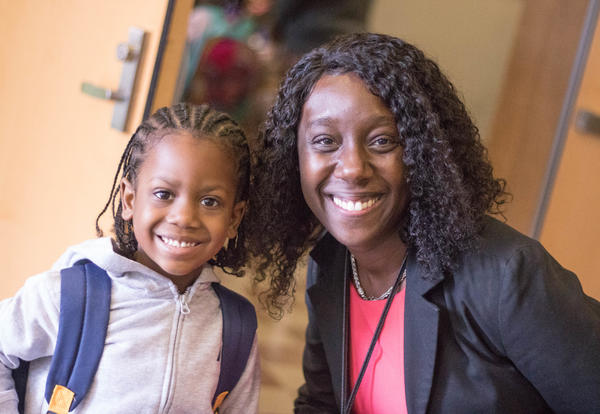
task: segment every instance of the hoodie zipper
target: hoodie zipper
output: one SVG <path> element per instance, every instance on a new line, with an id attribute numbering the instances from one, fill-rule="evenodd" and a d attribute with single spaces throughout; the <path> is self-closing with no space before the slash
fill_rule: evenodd
<path id="1" fill-rule="evenodd" d="M 189 290 L 183 294 L 179 295 L 178 302 L 179 302 L 179 306 L 180 314 L 182 315 L 186 315 L 190 313 L 190 309 L 188 305 L 187 299 L 187 295 L 189 292 Z"/>
<path id="2" fill-rule="evenodd" d="M 168 385 L 166 389 L 166 396 L 160 410 L 161 413 L 167 413 L 171 404 L 175 369 L 176 354 L 178 347 L 179 337 L 181 328 L 180 328 L 186 315 L 190 313 L 188 302 L 191 286 L 183 294 L 179 294 L 176 298 L 176 307 L 177 317 L 172 341 L 170 345 L 170 353 L 168 363 L 168 372 L 166 373 L 168 377 Z"/>

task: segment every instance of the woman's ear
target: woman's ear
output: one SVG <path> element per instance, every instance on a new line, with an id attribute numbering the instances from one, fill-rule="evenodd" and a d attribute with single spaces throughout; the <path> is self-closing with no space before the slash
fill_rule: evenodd
<path id="1" fill-rule="evenodd" d="M 135 199 L 135 190 L 133 185 L 127 178 L 122 178 L 120 186 L 120 197 L 122 209 L 121 216 L 124 221 L 132 220 L 133 215 L 133 211 Z"/>
<path id="2" fill-rule="evenodd" d="M 237 230 L 240 224 L 245 212 L 246 206 L 246 201 L 238 201 L 234 206 L 232 212 L 231 221 L 227 232 L 227 236 L 230 240 L 237 236 Z"/>

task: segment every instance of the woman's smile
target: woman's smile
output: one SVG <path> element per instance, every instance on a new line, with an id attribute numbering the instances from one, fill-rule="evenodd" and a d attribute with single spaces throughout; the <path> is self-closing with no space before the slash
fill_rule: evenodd
<path id="1" fill-rule="evenodd" d="M 358 199 L 353 199 L 349 197 L 339 196 L 332 195 L 331 198 L 334 204 L 344 212 L 347 213 L 351 213 L 355 215 L 360 214 L 364 214 L 370 211 L 374 206 L 380 199 L 380 196 L 374 197 L 361 197 Z"/>

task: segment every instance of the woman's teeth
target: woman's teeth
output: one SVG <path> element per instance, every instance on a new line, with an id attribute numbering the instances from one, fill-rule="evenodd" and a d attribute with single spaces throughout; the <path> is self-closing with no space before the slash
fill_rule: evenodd
<path id="1" fill-rule="evenodd" d="M 191 242 L 181 241 L 164 237 L 165 236 L 160 236 L 161 240 L 166 244 L 175 247 L 184 247 L 182 248 L 188 247 L 192 247 L 198 245 L 198 243 L 196 242 Z"/>
<path id="2" fill-rule="evenodd" d="M 336 205 L 347 211 L 361 211 L 370 208 L 377 201 L 376 197 L 368 200 L 360 201 L 353 202 L 355 201 L 341 199 L 334 196 L 333 200 Z"/>

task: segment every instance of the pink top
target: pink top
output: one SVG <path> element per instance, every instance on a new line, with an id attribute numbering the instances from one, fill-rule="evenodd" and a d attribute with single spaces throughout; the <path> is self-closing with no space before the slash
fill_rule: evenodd
<path id="1" fill-rule="evenodd" d="M 407 414 L 405 395 L 404 364 L 404 322 L 405 288 L 394 297 L 378 341 L 375 346 L 368 366 L 357 393 L 352 412 L 356 414 L 376 413 L 388 413 Z M 386 302 L 386 300 L 366 301 L 360 298 L 353 284 L 351 282 L 350 295 L 350 344 L 349 355 L 350 389 L 354 386 Z"/>

